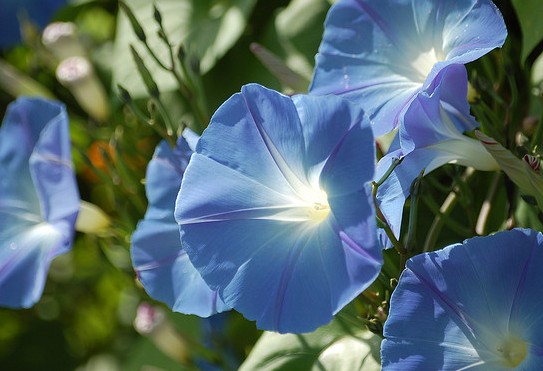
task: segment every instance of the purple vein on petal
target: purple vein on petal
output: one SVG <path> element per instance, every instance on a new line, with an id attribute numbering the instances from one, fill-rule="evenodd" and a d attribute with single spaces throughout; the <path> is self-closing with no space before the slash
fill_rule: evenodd
<path id="1" fill-rule="evenodd" d="M 341 230 L 339 226 L 335 220 L 335 218 L 330 218 L 330 216 L 327 220 L 329 224 L 328 224 L 331 229 L 338 235 L 342 242 L 352 250 L 358 254 L 363 256 L 374 263 L 380 266 L 383 263 L 370 254 L 350 237 L 342 230 Z"/>
<path id="2" fill-rule="evenodd" d="M 303 232 L 301 233 L 294 246 L 289 252 L 289 254 L 287 258 L 286 265 L 283 270 L 279 284 L 275 303 L 274 320 L 274 324 L 276 328 L 280 330 L 280 322 L 283 309 L 284 305 L 285 294 L 287 290 L 292 274 L 302 252 L 308 244 L 310 239 L 306 237 L 306 241 L 300 246 L 298 244 L 301 238 L 299 237 L 305 237 Z"/>
<path id="3" fill-rule="evenodd" d="M 303 194 L 304 190 L 307 186 L 302 182 L 290 168 L 285 160 L 261 124 L 257 121 L 256 116 L 252 111 L 248 103 L 244 94 L 242 94 L 243 99 L 248 111 L 250 114 L 253 122 L 274 162 L 287 182 L 296 193 Z"/>
<path id="4" fill-rule="evenodd" d="M 18 260 L 20 255 L 23 253 L 23 249 L 19 248 L 9 259 L 3 262 L 0 266 L 0 277 L 7 278 L 9 278 L 8 271 L 9 273 L 9 268 Z M 0 288 L 2 285 L 2 279 L 0 279 Z"/>
<path id="5" fill-rule="evenodd" d="M 434 298 L 440 301 L 449 308 L 466 327 L 470 332 L 469 337 L 475 341 L 478 337 L 476 335 L 474 330 L 471 325 L 469 320 L 469 316 L 465 313 L 457 306 L 452 302 L 438 289 L 430 282 L 416 272 L 409 268 L 405 268 L 408 270 L 424 285 L 434 294 Z M 467 338 L 469 334 L 465 334 Z"/>
<path id="6" fill-rule="evenodd" d="M 352 250 L 365 257 L 372 262 L 377 265 L 381 265 L 382 263 L 373 256 L 371 255 L 359 245 L 348 236 L 344 231 L 340 231 L 339 236 L 342 242 Z"/>
<path id="7" fill-rule="evenodd" d="M 409 96 L 407 100 L 403 103 L 400 109 L 396 114 L 394 120 L 394 122 L 398 122 L 400 117 L 406 109 L 408 105 L 412 104 L 411 103 L 419 93 L 419 90 L 417 90 Z"/>
<path id="8" fill-rule="evenodd" d="M 508 318 L 508 327 L 509 327 L 513 311 L 516 309 L 516 303 L 526 279 L 527 270 L 532 261 L 536 251 L 536 248 L 539 248 L 539 245 L 536 243 L 532 243 L 532 248 L 528 257 L 522 269 L 520 277 L 516 287 Z"/>
<path id="9" fill-rule="evenodd" d="M 319 254 L 319 258 L 321 263 L 321 269 L 327 284 L 329 294 L 330 293 L 334 292 L 333 291 L 330 278 L 329 275 L 325 262 L 323 254 L 323 249 L 317 249 L 317 250 Z M 324 229 L 319 229 L 317 237 L 319 246 L 322 246 L 323 244 L 321 233 Z M 330 297 L 330 307 L 333 308 L 334 306 L 333 300 L 333 296 L 331 294 Z M 330 224 L 327 224 L 328 227 L 331 228 Z"/>
<path id="10" fill-rule="evenodd" d="M 177 253 L 171 255 L 162 259 L 154 261 L 150 263 L 142 264 L 134 267 L 135 271 L 138 272 L 151 270 L 159 268 L 163 266 L 173 264 L 174 261 L 178 258 L 186 254 L 185 250 L 181 250 Z"/>
<path id="11" fill-rule="evenodd" d="M 471 254 L 470 253 L 470 249 L 466 249 L 463 251 L 465 251 L 468 257 L 467 261 L 468 260 L 476 277 L 477 277 L 477 281 L 480 285 L 484 298 L 484 300 L 488 309 L 489 313 L 493 313 L 491 309 L 490 301 L 488 295 L 488 291 L 485 286 L 485 282 L 481 277 L 479 274 L 479 269 L 477 269 L 475 262 Z M 492 316 L 492 320 L 494 320 L 494 316 Z"/>
<path id="12" fill-rule="evenodd" d="M 388 38 L 392 43 L 399 47 L 399 44 L 392 35 L 392 34 L 386 25 L 386 23 L 370 6 L 366 5 L 363 1 L 357 0 L 356 2 L 359 6 L 373 21 L 383 32 Z"/>

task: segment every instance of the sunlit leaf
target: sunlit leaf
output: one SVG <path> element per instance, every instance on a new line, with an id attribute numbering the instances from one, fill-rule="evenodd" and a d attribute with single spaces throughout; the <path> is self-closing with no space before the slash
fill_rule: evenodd
<path id="1" fill-rule="evenodd" d="M 476 135 L 487 150 L 499 164 L 501 168 L 508 176 L 519 188 L 522 193 L 535 197 L 538 207 L 543 211 L 543 178 L 530 167 L 528 163 L 516 157 L 499 143 L 492 138 L 487 136 L 476 130 Z"/>
<path id="2" fill-rule="evenodd" d="M 303 334 L 281 334 L 270 332 L 265 332 L 258 341 L 246 360 L 241 366 L 240 371 L 260 370 L 258 371 L 275 370 L 316 370 L 339 371 L 354 371 L 358 370 L 371 371 L 381 369 L 379 357 L 380 338 L 367 330 L 354 329 L 342 320 L 336 318 L 333 322 L 311 333 Z"/>
<path id="3" fill-rule="evenodd" d="M 250 47 L 251 50 L 262 63 L 281 83 L 296 92 L 302 92 L 306 91 L 309 84 L 309 79 L 304 78 L 287 66 L 285 62 L 283 61 L 276 55 L 258 43 L 252 43 Z"/>
<path id="4" fill-rule="evenodd" d="M 522 47 L 522 61 L 525 61 L 536 45 L 537 46 L 543 39 L 543 27 L 541 27 L 541 19 L 543 12 L 543 3 L 539 0 L 512 0 L 513 6 L 517 14 L 520 24 L 523 36 Z"/>
<path id="5" fill-rule="evenodd" d="M 296 71 L 304 75 L 310 79 L 313 72 L 314 61 L 314 57 L 317 52 L 318 46 L 322 38 L 324 18 L 329 8 L 329 4 L 324 0 L 293 0 L 285 9 L 278 14 L 275 20 L 275 26 L 280 43 L 286 52 L 287 64 Z"/>
<path id="6" fill-rule="evenodd" d="M 543 52 L 534 62 L 533 66 L 532 67 L 532 72 L 531 81 L 534 86 L 543 85 Z"/>
<path id="7" fill-rule="evenodd" d="M 132 9 L 135 16 L 145 31 L 148 42 L 159 57 L 166 65 L 170 65 L 168 50 L 157 34 L 159 28 L 153 16 L 153 2 L 161 13 L 164 27 L 176 52 L 179 45 L 183 44 L 188 54 L 197 57 L 200 61 L 200 70 L 205 73 L 231 48 L 245 29 L 246 21 L 252 10 L 256 0 L 158 0 L 152 2 L 145 0 L 128 0 L 124 2 Z M 129 45 L 133 44 L 148 67 L 158 85 L 161 92 L 176 89 L 175 81 L 170 74 L 166 73 L 153 61 L 135 35 L 125 14 L 120 11 L 117 27 L 117 34 L 113 57 L 113 84 L 121 83 L 134 97 L 144 96 L 146 92 L 142 81 L 138 76 L 129 51 Z"/>

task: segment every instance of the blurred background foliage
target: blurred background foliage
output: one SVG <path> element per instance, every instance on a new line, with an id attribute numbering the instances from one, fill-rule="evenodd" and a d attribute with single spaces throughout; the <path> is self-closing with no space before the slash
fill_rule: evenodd
<path id="1" fill-rule="evenodd" d="M 209 320 L 173 313 L 147 296 L 131 268 L 129 250 L 131 234 L 146 210 L 144 183 L 146 166 L 160 138 L 174 139 L 185 126 L 201 133 L 215 109 L 245 83 L 255 82 L 288 93 L 307 91 L 330 0 L 126 0 L 123 10 L 115 0 L 72 0 L 57 12 L 53 20 L 74 23 L 78 54 L 91 62 L 93 86 L 57 78 L 59 65 L 65 58 L 55 47 L 42 42 L 41 29 L 23 21 L 23 43 L 0 50 L 0 112 L 18 95 L 40 95 L 64 101 L 69 113 L 75 166 L 82 199 L 99 206 L 113 223 L 94 233 L 77 233 L 72 251 L 53 261 L 42 300 L 31 309 L 23 310 L 0 309 L 0 370 L 121 370 L 236 369 L 256 347 L 243 369 L 308 369 L 312 367 L 338 369 L 333 353 L 322 350 L 336 343 L 356 356 L 341 367 L 378 368 L 378 338 L 367 332 L 366 327 L 378 334 L 386 317 L 387 300 L 399 274 L 398 255 L 392 250 L 385 251 L 385 266 L 378 280 L 332 323 L 313 334 L 284 337 L 268 333 L 254 346 L 261 333 L 237 313 L 227 313 Z M 528 152 L 541 158 L 543 87 L 543 28 L 539 26 L 543 6 L 539 0 L 498 0 L 497 4 L 507 23 L 509 34 L 505 47 L 467 66 L 471 83 L 478 95 L 472 101 L 473 112 L 484 129 L 520 157 Z M 408 243 L 412 254 L 441 247 L 466 238 L 518 225 L 542 230 L 541 217 L 530 198 L 522 197 L 504 174 L 475 172 L 449 164 L 421 180 L 418 196 L 407 203 L 404 232 L 408 230 L 409 212 L 416 203 L 418 211 Z M 157 313 L 166 316 L 160 321 L 162 335 L 155 329 L 133 327 L 140 303 L 152 303 Z M 169 352 L 157 338 L 172 335 L 179 344 L 178 353 Z"/>

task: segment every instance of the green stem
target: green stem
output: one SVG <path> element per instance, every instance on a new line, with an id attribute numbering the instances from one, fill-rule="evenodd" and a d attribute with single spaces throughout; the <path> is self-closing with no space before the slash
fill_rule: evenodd
<path id="1" fill-rule="evenodd" d="M 164 123 L 166 128 L 166 132 L 169 137 L 173 137 L 174 133 L 173 126 L 173 124 L 167 110 L 161 100 L 157 98 L 151 100 L 156 104 L 160 114 L 164 121 Z"/>
<path id="2" fill-rule="evenodd" d="M 172 136 L 168 135 L 167 131 L 158 125 L 157 126 L 155 121 L 150 119 L 131 101 L 126 103 L 131 111 L 141 122 L 146 124 L 153 128 L 161 137 L 167 141 L 172 148 L 174 148 L 176 144 L 175 140 Z"/>
<path id="3" fill-rule="evenodd" d="M 378 183 L 373 182 L 372 187 L 372 192 L 375 210 L 377 219 L 381 224 L 387 236 L 400 256 L 400 273 L 404 269 L 408 254 L 408 252 L 401 242 L 397 239 L 392 230 L 386 218 L 380 209 L 377 201 L 377 197 Z"/>
<path id="4" fill-rule="evenodd" d="M 428 208 L 435 214 L 437 218 L 443 220 L 444 225 L 446 225 L 452 230 L 456 233 L 463 236 L 468 236 L 472 230 L 462 225 L 448 215 L 448 213 L 442 212 L 443 205 L 453 207 L 459 199 L 456 192 L 454 195 L 454 204 L 448 204 L 446 199 L 441 208 L 430 195 L 425 195 L 422 197 L 423 201 Z"/>
<path id="5" fill-rule="evenodd" d="M 427 252 L 431 250 L 435 245 L 438 236 L 445 222 L 444 217 L 449 215 L 452 211 L 458 200 L 457 190 L 456 187 L 449 194 L 442 205 L 439 209 L 439 213 L 434 219 L 429 231 L 423 247 L 423 252 Z M 475 172 L 474 168 L 468 167 L 462 177 L 462 181 L 468 181 Z"/>
<path id="6" fill-rule="evenodd" d="M 409 215 L 408 229 L 406 243 L 405 247 L 407 251 L 411 251 L 416 239 L 416 228 L 418 212 L 418 203 L 420 187 L 421 182 L 424 175 L 425 169 L 423 169 L 420 173 L 418 177 L 413 181 L 410 191 L 411 197 Z"/>
<path id="7" fill-rule="evenodd" d="M 496 172 L 492 180 L 489 190 L 481 207 L 477 220 L 475 230 L 478 235 L 484 235 L 488 217 L 490 213 L 492 202 L 497 190 L 497 186 L 501 178 L 501 172 Z"/>
<path id="8" fill-rule="evenodd" d="M 179 90 L 187 105 L 191 107 L 196 119 L 199 133 L 201 133 L 204 129 L 208 121 L 207 115 L 204 110 L 200 107 L 199 100 L 194 98 L 194 92 L 196 88 L 186 70 L 186 66 L 181 62 L 181 67 L 186 77 L 185 81 L 179 73 L 176 67 L 175 57 L 172 46 L 166 32 L 165 31 L 161 22 L 159 24 L 162 37 L 161 38 L 164 42 L 168 50 L 170 62 L 170 66 L 168 66 L 160 60 L 148 44 L 147 42 L 144 43 L 151 56 L 161 68 L 173 75 L 178 85 Z"/>
<path id="9" fill-rule="evenodd" d="M 532 148 L 538 146 L 538 147 L 542 145 L 543 137 L 543 109 L 542 111 L 539 120 L 537 124 L 536 130 L 532 138 L 531 143 Z"/>
<path id="10" fill-rule="evenodd" d="M 380 180 L 373 184 L 377 188 L 383 184 L 388 178 L 395 169 L 401 162 L 404 158 L 393 158 L 390 166 Z"/>

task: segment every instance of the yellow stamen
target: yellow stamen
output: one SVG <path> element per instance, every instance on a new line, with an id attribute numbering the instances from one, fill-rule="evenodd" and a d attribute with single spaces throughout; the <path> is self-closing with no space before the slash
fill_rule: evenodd
<path id="1" fill-rule="evenodd" d="M 506 338 L 505 338 L 500 347 L 497 349 L 503 358 L 503 360 L 505 367 L 514 368 L 518 367 L 526 357 L 527 353 L 527 346 L 526 342 L 522 339 L 514 335 L 510 335 Z"/>

